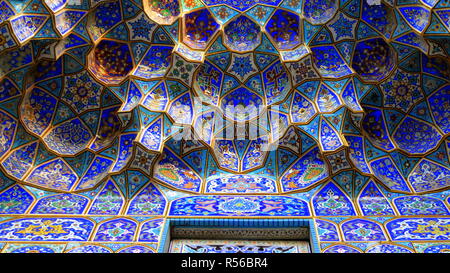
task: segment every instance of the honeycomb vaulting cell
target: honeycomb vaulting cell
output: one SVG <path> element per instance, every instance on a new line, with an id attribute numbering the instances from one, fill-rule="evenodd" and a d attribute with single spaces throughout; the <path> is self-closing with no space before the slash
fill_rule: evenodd
<path id="1" fill-rule="evenodd" d="M 362 0 L 362 19 L 384 35 L 386 38 L 390 38 L 397 25 L 395 17 L 394 9 L 388 5 L 381 1 L 375 4 L 368 0 Z"/>
<path id="2" fill-rule="evenodd" d="M 365 81 L 380 81 L 387 77 L 393 69 L 395 65 L 396 57 L 394 49 L 386 43 L 384 39 L 380 38 L 376 38 L 359 42 L 356 46 L 352 62 L 352 67 Z"/>
<path id="3" fill-rule="evenodd" d="M 217 252 L 286 253 L 298 252 L 351 253 L 424 253 L 447 252 L 450 248 L 450 8 L 447 0 L 71 0 L 0 0 L 0 252 L 91 253 Z M 306 230 L 291 227 L 308 223 L 310 242 L 289 240 Z M 193 228 L 171 228 L 187 220 Z M 212 239 L 189 239 L 200 234 Z M 176 239 L 177 232 L 183 232 L 186 239 Z M 225 234 L 234 240 L 217 240 Z M 280 240 L 267 240 L 272 235 L 280 236 Z"/>
<path id="4" fill-rule="evenodd" d="M 206 49 L 213 36 L 215 35 L 220 26 L 218 24 L 213 16 L 208 9 L 203 9 L 186 14 L 183 19 L 184 25 L 183 35 L 183 39 L 184 43 L 191 47 L 195 49 Z"/>
<path id="5" fill-rule="evenodd" d="M 329 21 L 333 18 L 337 11 L 339 7 L 339 1 L 335 0 L 304 0 L 303 14 L 308 21 L 313 24 L 323 24 Z"/>
<path id="6" fill-rule="evenodd" d="M 133 63 L 129 44 L 110 40 L 101 40 L 94 48 L 93 52 L 88 57 L 89 70 L 99 79 L 106 84 L 116 84 L 123 80 L 130 72 L 133 68 Z"/>
<path id="7" fill-rule="evenodd" d="M 256 48 L 260 44 L 261 40 L 261 34 L 260 27 L 254 22 L 245 16 L 241 16 L 229 23 L 224 29 L 224 41 L 227 46 L 232 50 L 243 52 L 252 50 Z"/>
<path id="8" fill-rule="evenodd" d="M 145 13 L 149 16 L 149 18 L 158 23 L 164 25 L 169 25 L 175 22 L 180 14 L 180 9 L 179 0 L 144 0 L 143 3 Z"/>
<path id="9" fill-rule="evenodd" d="M 285 50 L 294 48 L 299 45 L 301 41 L 300 24 L 300 17 L 296 14 L 288 11 L 282 10 L 277 10 L 272 16 L 269 20 L 266 26 L 266 31 L 270 37 L 279 49 Z"/>

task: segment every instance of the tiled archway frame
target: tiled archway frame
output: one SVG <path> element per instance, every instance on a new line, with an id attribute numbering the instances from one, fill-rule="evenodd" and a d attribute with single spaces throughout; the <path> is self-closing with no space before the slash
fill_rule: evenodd
<path id="1" fill-rule="evenodd" d="M 205 228 L 211 227 L 220 228 L 299 228 L 309 228 L 309 238 L 310 248 L 312 253 L 320 253 L 319 243 L 314 226 L 314 219 L 287 219 L 289 218 L 281 219 L 241 219 L 237 218 L 219 219 L 186 218 L 167 218 L 161 235 L 161 240 L 159 244 L 158 253 L 164 253 L 168 252 L 171 240 L 170 235 L 171 228 L 176 227 Z"/>

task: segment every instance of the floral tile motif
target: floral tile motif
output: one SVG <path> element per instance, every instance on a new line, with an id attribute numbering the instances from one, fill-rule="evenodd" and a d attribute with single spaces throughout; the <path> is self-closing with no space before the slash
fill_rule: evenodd
<path id="1" fill-rule="evenodd" d="M 12 220 L 4 222 L 0 224 L 0 240 L 5 241 L 83 241 L 87 241 L 94 225 L 92 221 L 82 218 L 23 218 L 25 219 Z"/>
<path id="2" fill-rule="evenodd" d="M 414 253 L 413 251 L 406 247 L 400 246 L 401 245 L 387 244 L 378 244 L 380 245 L 373 246 L 366 250 L 366 253 Z"/>
<path id="3" fill-rule="evenodd" d="M 315 215 L 318 216 L 355 216 L 356 214 L 355 210 L 352 203 L 342 190 L 339 189 L 333 182 L 329 182 L 312 198 L 312 202 L 314 207 Z"/>
<path id="4" fill-rule="evenodd" d="M 133 241 L 133 239 L 137 225 L 135 222 L 127 219 L 114 219 L 116 220 L 111 220 L 101 224 L 98 228 L 94 237 L 94 241 Z"/>
<path id="5" fill-rule="evenodd" d="M 386 240 L 384 233 L 380 225 L 374 222 L 366 220 L 359 219 L 355 219 L 346 222 L 341 225 L 342 230 L 344 234 L 345 241 L 382 241 Z"/>
<path id="6" fill-rule="evenodd" d="M 71 194 L 58 194 L 60 195 L 55 195 L 43 198 L 38 201 L 33 208 L 30 213 L 33 214 L 82 214 L 87 204 L 88 199 L 83 197 Z"/>
<path id="7" fill-rule="evenodd" d="M 403 218 L 390 221 L 385 225 L 393 241 L 412 241 L 419 240 L 423 241 L 436 240 L 448 240 L 449 233 L 448 231 L 449 219 L 443 218 Z"/>
<path id="8" fill-rule="evenodd" d="M 401 215 L 448 215 L 449 212 L 444 203 L 440 200 L 429 197 L 417 196 L 407 196 L 403 197 L 395 198 L 394 203 Z"/>
<path id="9" fill-rule="evenodd" d="M 254 196 L 238 197 L 216 196 L 203 196 L 201 197 L 189 197 L 179 199 L 172 203 L 170 210 L 169 215 L 178 216 L 183 215 L 188 216 L 276 216 L 280 215 L 301 216 L 309 216 L 309 209 L 307 203 L 300 199 L 289 197 L 279 197 L 275 196 L 262 197 Z"/>

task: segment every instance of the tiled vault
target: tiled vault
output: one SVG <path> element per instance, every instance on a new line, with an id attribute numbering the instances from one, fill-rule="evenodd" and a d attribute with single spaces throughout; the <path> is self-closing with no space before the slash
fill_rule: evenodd
<path id="1" fill-rule="evenodd" d="M 445 0 L 71 0 L 0 0 L 0 248 L 4 252 L 162 252 L 168 224 L 175 219 L 235 221 L 242 219 L 258 219 L 274 223 L 281 219 L 310 220 L 316 252 L 450 252 L 450 2 Z"/>

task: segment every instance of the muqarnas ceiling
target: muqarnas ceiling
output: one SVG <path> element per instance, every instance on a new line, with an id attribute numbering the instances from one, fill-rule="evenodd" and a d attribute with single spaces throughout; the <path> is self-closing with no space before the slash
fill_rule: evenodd
<path id="1" fill-rule="evenodd" d="M 75 193 L 93 190 L 111 177 L 127 177 L 131 171 L 146 179 L 122 179 L 119 187 L 124 194 L 135 193 L 148 180 L 173 190 L 196 194 L 283 194 L 307 191 L 338 176 L 344 171 L 353 171 L 370 178 L 386 190 L 403 194 L 419 194 L 445 190 L 450 186 L 449 152 L 450 112 L 449 6 L 447 1 L 371 1 L 367 0 L 273 1 L 163 0 L 81 1 L 2 1 L 0 6 L 0 167 L 3 174 L 2 190 L 15 183 L 63 193 Z"/>

